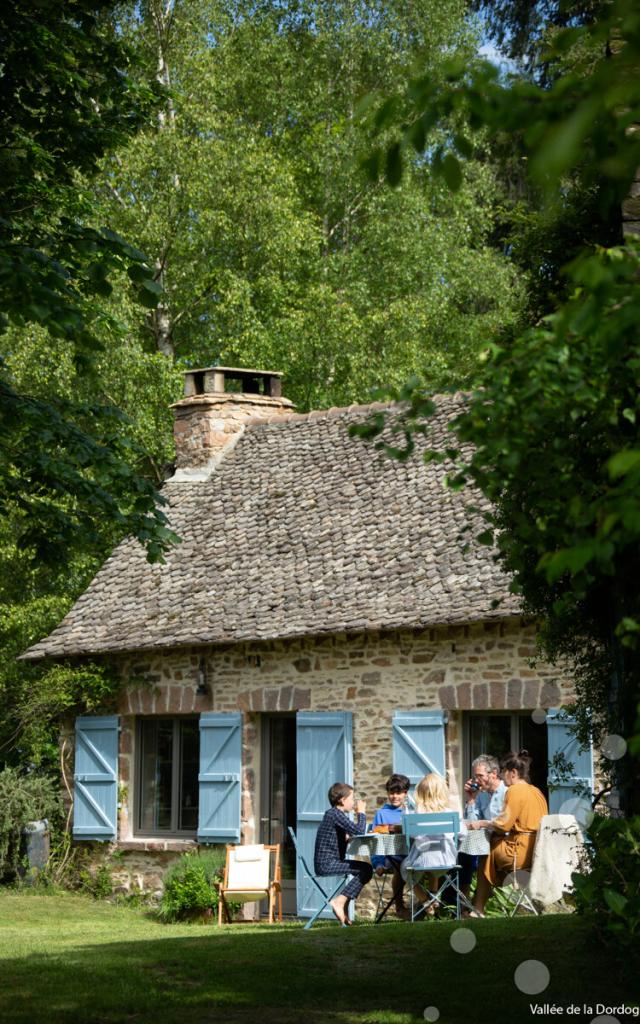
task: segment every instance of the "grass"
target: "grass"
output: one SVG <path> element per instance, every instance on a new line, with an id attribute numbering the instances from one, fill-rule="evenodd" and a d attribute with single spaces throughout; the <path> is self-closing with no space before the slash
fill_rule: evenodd
<path id="1" fill-rule="evenodd" d="M 557 916 L 465 922 L 478 939 L 473 951 L 465 955 L 454 952 L 449 941 L 456 922 L 361 924 L 346 930 L 325 922 L 305 933 L 299 923 L 271 926 L 161 925 L 143 911 L 94 902 L 78 896 L 2 892 L 0 896 L 0 1020 L 5 1024 L 175 1024 L 206 1024 L 219 1021 L 294 1024 L 405 1024 L 423 1020 L 426 1006 L 438 1007 L 440 1024 L 535 1020 L 530 1003 L 551 1004 L 581 1007 L 572 1019 L 586 1021 L 596 1015 L 596 1004 L 633 1006 L 632 982 L 620 980 L 617 964 L 603 948 L 593 943 L 581 919 Z M 514 984 L 514 970 L 529 958 L 543 961 L 551 972 L 549 987 L 539 995 L 524 995 Z M 581 1013 L 585 1002 L 594 1008 L 589 1016 Z"/>

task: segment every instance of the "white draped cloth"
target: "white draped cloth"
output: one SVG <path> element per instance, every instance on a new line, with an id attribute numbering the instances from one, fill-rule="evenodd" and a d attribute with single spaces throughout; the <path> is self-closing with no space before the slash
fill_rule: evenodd
<path id="1" fill-rule="evenodd" d="M 528 894 L 531 898 L 544 905 L 549 905 L 560 900 L 564 893 L 574 890 L 570 874 L 579 868 L 584 858 L 584 843 L 581 830 L 574 815 L 565 814 L 545 815 L 541 820 L 533 856 L 531 875 L 528 887 Z"/>

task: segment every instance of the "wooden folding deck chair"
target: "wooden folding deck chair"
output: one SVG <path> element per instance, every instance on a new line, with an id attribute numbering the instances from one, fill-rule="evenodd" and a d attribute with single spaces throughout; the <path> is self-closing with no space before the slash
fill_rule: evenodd
<path id="1" fill-rule="evenodd" d="M 268 897 L 269 901 L 268 923 L 275 923 L 276 902 L 278 911 L 278 921 L 282 922 L 282 902 L 280 856 L 280 844 L 257 844 L 244 846 L 234 845 L 226 845 L 226 860 L 223 881 L 219 883 L 218 924 L 223 924 L 223 915 L 230 924 L 232 919 L 229 903 L 239 903 L 256 902 Z"/>

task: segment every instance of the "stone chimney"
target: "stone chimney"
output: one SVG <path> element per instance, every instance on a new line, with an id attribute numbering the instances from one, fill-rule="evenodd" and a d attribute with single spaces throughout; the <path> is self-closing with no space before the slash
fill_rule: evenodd
<path id="1" fill-rule="evenodd" d="M 289 414 L 294 408 L 291 401 L 281 396 L 281 373 L 267 371 L 216 366 L 208 368 L 188 370 L 185 374 L 185 397 L 174 405 L 174 435 L 176 450 L 176 473 L 173 480 L 204 479 L 214 467 L 224 449 L 239 438 L 250 420 L 268 419 Z"/>

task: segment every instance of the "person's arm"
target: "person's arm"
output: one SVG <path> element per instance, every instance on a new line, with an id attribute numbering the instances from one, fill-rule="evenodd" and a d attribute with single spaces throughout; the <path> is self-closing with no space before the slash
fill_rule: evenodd
<path id="1" fill-rule="evenodd" d="M 384 855 L 373 855 L 371 858 L 371 863 L 374 869 L 384 869 L 384 865 L 386 858 Z M 374 814 L 372 825 L 373 830 L 376 826 L 382 824 L 382 810 L 380 807 Z"/>
<path id="2" fill-rule="evenodd" d="M 366 815 L 363 813 L 358 814 L 355 822 L 351 819 L 342 811 L 338 808 L 334 808 L 335 812 L 335 824 L 350 836 L 366 834 Z"/>
<path id="3" fill-rule="evenodd" d="M 464 819 L 467 821 L 478 821 L 484 818 L 487 801 L 482 799 L 485 794 L 478 792 L 473 799 L 468 801 L 465 806 L 464 813 Z"/>
<path id="4" fill-rule="evenodd" d="M 494 819 L 490 824 L 493 829 L 503 832 L 507 832 L 511 830 L 518 816 L 519 806 L 517 795 L 513 795 L 513 787 L 509 787 L 506 793 L 504 806 L 501 814 Z"/>

